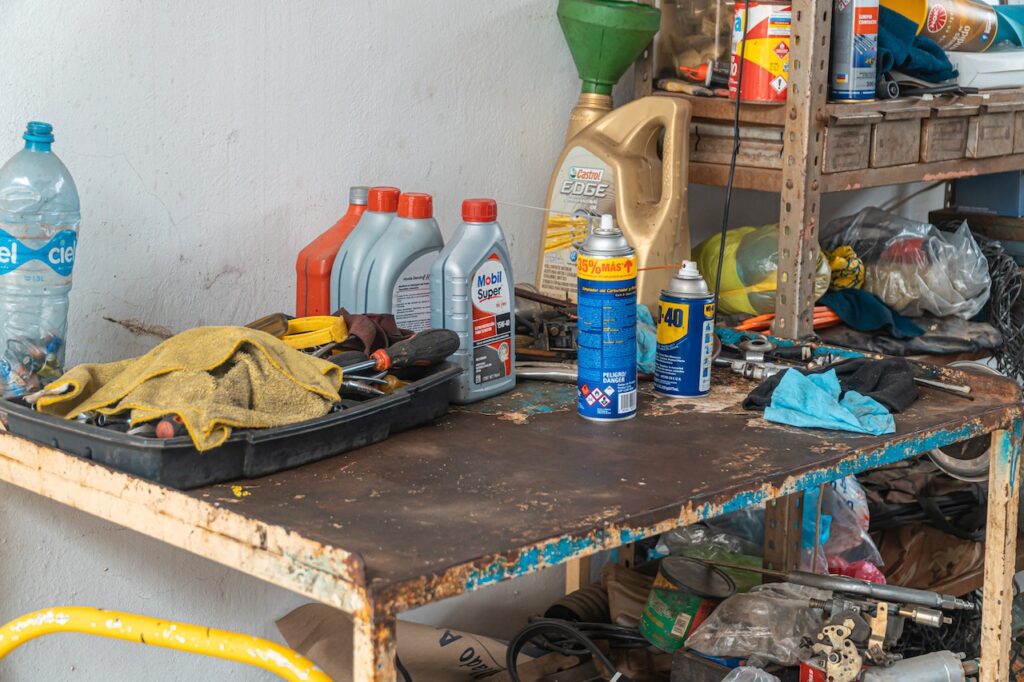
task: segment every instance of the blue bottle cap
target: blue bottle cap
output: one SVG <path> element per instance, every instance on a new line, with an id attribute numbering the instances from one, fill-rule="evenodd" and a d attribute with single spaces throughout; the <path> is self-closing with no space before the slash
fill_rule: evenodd
<path id="1" fill-rule="evenodd" d="M 54 137 L 52 133 L 53 128 L 51 124 L 37 121 L 30 121 L 27 125 L 26 131 L 23 135 L 23 139 L 28 142 L 42 143 L 46 144 L 54 142 Z"/>

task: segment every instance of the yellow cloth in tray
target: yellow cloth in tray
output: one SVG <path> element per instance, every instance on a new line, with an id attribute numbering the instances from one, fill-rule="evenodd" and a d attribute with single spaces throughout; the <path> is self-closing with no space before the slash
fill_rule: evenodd
<path id="1" fill-rule="evenodd" d="M 264 428 L 285 425 L 323 416 L 339 398 L 338 391 L 343 373 L 338 366 L 295 350 L 270 334 L 242 327 L 200 327 L 175 335 L 141 357 L 109 363 L 78 365 L 46 388 L 50 391 L 71 384 L 70 392 L 41 397 L 36 407 L 42 412 L 71 419 L 84 412 L 114 414 L 130 410 L 133 426 L 174 414 L 180 415 L 197 449 L 208 450 L 224 443 L 233 428 Z"/>

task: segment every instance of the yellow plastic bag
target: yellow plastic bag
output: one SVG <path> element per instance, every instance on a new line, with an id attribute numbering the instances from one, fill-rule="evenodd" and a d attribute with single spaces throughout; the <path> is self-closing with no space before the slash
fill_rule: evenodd
<path id="1" fill-rule="evenodd" d="M 743 227 L 727 230 L 725 237 L 725 247 L 719 303 L 719 310 L 724 314 L 739 314 L 756 315 L 774 313 L 777 284 L 778 250 L 778 224 L 773 224 L 760 227 Z M 714 289 L 721 235 L 716 233 L 697 246 L 694 251 L 694 257 L 702 274 L 710 287 Z M 828 263 L 819 249 L 816 266 L 815 283 L 815 300 L 828 290 L 831 273 Z"/>

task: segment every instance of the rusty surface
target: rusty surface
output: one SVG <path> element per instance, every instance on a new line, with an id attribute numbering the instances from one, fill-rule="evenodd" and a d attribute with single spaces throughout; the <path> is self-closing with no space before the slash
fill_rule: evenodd
<path id="1" fill-rule="evenodd" d="M 922 121 L 921 152 L 920 158 L 922 162 L 929 163 L 962 159 L 966 152 L 966 139 L 969 122 L 967 118 L 933 118 Z"/>
<path id="2" fill-rule="evenodd" d="M 826 103 L 826 85 L 824 75 L 827 69 L 831 6 L 810 0 L 796 0 L 792 5 L 791 50 L 788 77 L 789 82 L 786 106 L 782 180 L 780 190 L 780 224 L 776 306 L 773 333 L 780 337 L 798 339 L 813 335 L 812 314 L 815 299 L 814 283 L 818 250 L 817 240 L 822 170 L 827 155 L 824 151 L 826 124 L 818 115 Z M 845 138 L 849 129 L 856 133 L 858 127 L 837 126 L 833 132 L 832 153 L 837 161 L 841 156 L 835 137 Z M 858 169 L 866 166 L 870 127 L 863 126 L 869 135 L 863 142 L 863 163 L 855 162 Z"/>
<path id="3" fill-rule="evenodd" d="M 748 506 L 1003 426 L 1019 412 L 1015 385 L 992 377 L 970 377 L 977 399 L 971 403 L 928 390 L 909 412 L 896 418 L 899 432 L 892 440 L 768 425 L 759 414 L 742 411 L 740 401 L 754 385 L 729 373 L 717 375 L 713 394 L 704 400 L 674 401 L 655 397 L 647 385 L 642 393 L 640 415 L 632 421 L 597 425 L 575 416 L 572 385 L 527 384 L 497 401 L 466 407 L 429 426 L 401 434 L 383 443 L 294 470 L 242 483 L 250 495 L 238 498 L 227 484 L 185 493 L 265 524 L 280 526 L 313 541 L 357 553 L 363 558 L 371 597 L 378 612 L 394 612 L 634 541 L 679 525 Z"/>
<path id="4" fill-rule="evenodd" d="M 868 187 L 915 182 L 933 182 L 1020 169 L 1024 168 L 1024 153 L 980 159 L 964 159 L 961 152 L 958 158 L 936 162 L 904 165 L 824 175 L 822 180 L 825 191 L 843 191 Z M 926 146 L 922 136 L 922 152 Z M 963 140 L 966 147 L 966 136 Z"/>
<path id="5" fill-rule="evenodd" d="M 870 167 L 877 168 L 916 163 L 919 159 L 920 150 L 921 128 L 920 121 L 916 119 L 900 119 L 892 120 L 888 119 L 874 126 L 871 142 Z"/>
<path id="6" fill-rule="evenodd" d="M 969 124 L 966 147 L 966 157 L 971 158 L 985 158 L 1003 155 L 1013 148 L 1014 140 L 1014 112 L 1004 113 L 986 113 L 969 119 Z"/>
<path id="7" fill-rule="evenodd" d="M 826 128 L 823 172 L 830 173 L 864 169 L 868 167 L 872 135 L 872 127 L 869 123 L 860 125 L 839 125 Z"/>

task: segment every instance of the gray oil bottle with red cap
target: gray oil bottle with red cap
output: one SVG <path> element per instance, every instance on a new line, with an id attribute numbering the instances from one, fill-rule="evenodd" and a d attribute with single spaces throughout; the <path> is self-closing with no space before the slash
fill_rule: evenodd
<path id="1" fill-rule="evenodd" d="M 496 201 L 489 199 L 466 199 L 462 206 L 462 223 L 436 260 L 431 270 L 431 326 L 447 328 L 460 336 L 460 347 L 450 360 L 461 365 L 464 371 L 453 384 L 451 400 L 456 403 L 471 403 L 509 390 L 515 386 L 515 349 L 514 282 L 509 250 L 497 217 Z"/>

